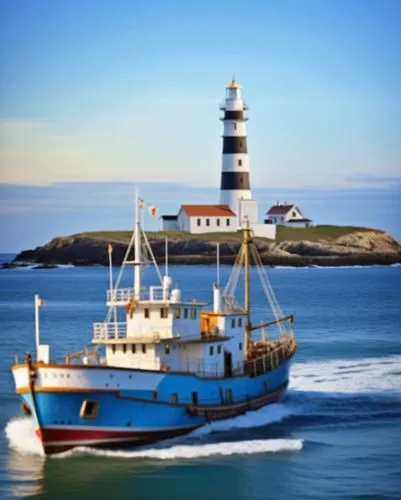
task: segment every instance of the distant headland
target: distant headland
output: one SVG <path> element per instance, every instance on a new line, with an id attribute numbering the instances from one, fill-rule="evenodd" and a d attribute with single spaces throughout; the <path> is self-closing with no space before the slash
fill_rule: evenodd
<path id="1" fill-rule="evenodd" d="M 265 238 L 255 238 L 264 265 L 293 267 L 313 266 L 389 265 L 401 262 L 401 244 L 387 232 L 369 228 L 346 226 L 317 225 L 305 228 L 296 228 L 277 226 L 276 240 L 272 241 Z M 101 232 L 87 232 L 66 236 L 56 237 L 46 244 L 31 250 L 25 250 L 18 254 L 12 263 L 3 265 L 3 267 L 14 267 L 27 262 L 37 264 L 38 268 L 54 267 L 56 265 L 108 265 L 108 247 L 111 243 L 113 250 L 113 264 L 120 264 L 127 249 L 131 231 L 103 231 Z M 195 235 L 183 232 L 170 232 L 148 232 L 148 237 L 156 260 L 160 263 L 165 260 L 165 238 L 168 237 L 169 260 L 171 264 L 215 264 L 217 241 L 220 249 L 220 260 L 222 264 L 232 264 L 239 249 L 242 236 L 241 232 L 226 233 L 207 233 Z"/>

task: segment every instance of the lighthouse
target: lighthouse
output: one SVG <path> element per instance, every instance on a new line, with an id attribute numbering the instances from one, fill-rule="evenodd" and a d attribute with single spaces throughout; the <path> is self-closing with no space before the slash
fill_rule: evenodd
<path id="1" fill-rule="evenodd" d="M 184 231 L 193 234 L 198 233 L 235 232 L 249 226 L 256 237 L 262 237 L 274 240 L 276 235 L 276 219 L 267 219 L 264 224 L 258 224 L 258 203 L 252 196 L 250 181 L 250 172 L 248 156 L 246 126 L 247 117 L 246 113 L 248 108 L 242 97 L 241 88 L 233 77 L 226 89 L 225 98 L 219 108 L 224 112 L 220 119 L 223 123 L 223 135 L 221 173 L 219 204 L 214 204 L 215 200 L 210 200 L 208 204 L 196 205 L 182 204 L 177 215 L 162 215 L 160 227 L 162 231 Z"/>
<path id="2" fill-rule="evenodd" d="M 222 171 L 221 173 L 220 196 L 220 203 L 229 206 L 232 211 L 238 215 L 238 225 L 241 226 L 245 217 L 252 223 L 257 223 L 257 204 L 252 198 L 250 182 L 250 174 L 247 145 L 246 122 L 248 118 L 246 115 L 247 107 L 242 97 L 241 88 L 234 78 L 233 78 L 226 88 L 226 95 L 224 100 L 220 107 L 224 115 L 220 118 L 223 123 Z"/>

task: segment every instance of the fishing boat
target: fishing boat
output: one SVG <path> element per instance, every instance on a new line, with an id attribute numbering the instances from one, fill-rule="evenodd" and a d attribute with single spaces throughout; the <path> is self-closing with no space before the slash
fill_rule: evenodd
<path id="1" fill-rule="evenodd" d="M 249 224 L 245 221 L 242 230 L 242 243 L 229 278 L 223 290 L 220 286 L 218 257 L 216 282 L 212 284 L 210 307 L 204 302 L 186 296 L 169 275 L 167 250 L 165 272 L 162 276 L 136 209 L 133 233 L 116 280 L 112 276 L 112 249 L 109 244 L 110 284 L 107 293 L 107 314 L 104 322 L 94 323 L 92 343 L 78 352 L 66 355 L 61 361 L 51 361 L 49 344 L 40 344 L 39 327 L 39 310 L 42 300 L 35 295 L 35 314 L 36 360 L 29 353 L 23 363 L 16 362 L 12 367 L 17 394 L 21 395 L 24 412 L 31 415 L 45 454 L 59 453 L 78 446 L 112 447 L 142 445 L 188 433 L 212 421 L 234 417 L 278 401 L 285 393 L 289 380 L 290 364 L 297 347 L 293 329 L 293 316 L 282 313 L 257 250 Z M 266 319 L 257 324 L 252 323 L 250 265 L 255 264 L 266 299 Z M 146 262 L 155 266 L 157 281 L 154 286 L 144 287 L 142 278 Z M 133 266 L 133 285 L 130 289 L 121 287 L 124 270 Z M 244 302 L 240 304 L 235 293 L 242 273 L 244 277 Z"/>

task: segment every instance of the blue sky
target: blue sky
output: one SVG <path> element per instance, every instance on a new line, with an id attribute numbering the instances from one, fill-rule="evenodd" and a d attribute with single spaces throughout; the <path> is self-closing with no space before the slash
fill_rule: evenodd
<path id="1" fill-rule="evenodd" d="M 393 200 L 395 187 L 401 184 L 401 2 L 394 0 L 361 0 L 201 1 L 113 1 L 0 0 L 0 161 L 2 245 L 7 250 L 40 243 L 39 238 L 70 231 L 72 221 L 45 210 L 60 193 L 60 185 L 69 185 L 62 196 L 93 198 L 82 191 L 82 183 L 166 183 L 184 185 L 204 190 L 205 203 L 219 182 L 222 127 L 218 107 L 229 79 L 235 73 L 249 105 L 248 142 L 253 187 L 270 194 L 273 202 L 283 190 L 301 195 L 311 189 L 349 194 L 349 223 L 372 225 L 365 206 L 354 206 L 354 190 L 364 191 L 368 199 L 374 189 L 380 191 L 380 199 Z M 6 227 L 14 227 L 16 213 L 22 214 L 17 225 L 23 235 L 33 231 L 23 225 L 38 209 L 19 196 L 18 185 L 42 198 L 42 211 L 54 221 L 45 235 L 41 230 L 24 239 L 11 237 Z M 374 195 L 373 208 L 384 216 L 376 224 L 392 228 L 397 222 L 391 219 L 396 206 L 380 202 Z M 74 232 L 99 226 L 96 214 L 87 217 L 75 219 Z M 116 221 L 105 213 L 102 226 L 113 228 Z M 173 212 L 181 199 L 176 198 L 165 209 Z M 169 184 L 156 190 L 168 199 Z M 326 210 L 322 206 L 319 213 L 309 215 L 318 219 Z M 393 232 L 400 234 L 399 223 Z M 79 228 L 80 220 L 88 226 Z"/>

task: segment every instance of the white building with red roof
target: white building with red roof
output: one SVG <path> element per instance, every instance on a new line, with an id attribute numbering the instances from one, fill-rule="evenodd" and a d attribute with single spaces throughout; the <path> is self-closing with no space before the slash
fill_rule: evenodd
<path id="1" fill-rule="evenodd" d="M 305 217 L 297 205 L 278 202 L 270 208 L 266 213 L 265 224 L 283 225 L 291 227 L 309 227 L 313 225 L 313 221 Z"/>
<path id="2" fill-rule="evenodd" d="M 177 216 L 177 225 L 179 230 L 192 233 L 219 232 L 232 232 L 237 231 L 237 215 L 232 211 L 228 205 L 221 204 L 211 205 L 187 205 L 182 205 Z"/>

